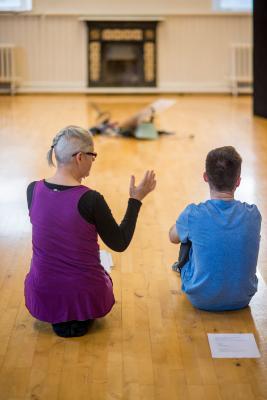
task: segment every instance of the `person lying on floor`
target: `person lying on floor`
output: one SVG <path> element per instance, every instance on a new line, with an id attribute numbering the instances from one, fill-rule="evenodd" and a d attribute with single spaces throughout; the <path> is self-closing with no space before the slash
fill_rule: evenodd
<path id="1" fill-rule="evenodd" d="M 124 137 L 137 138 L 138 136 L 137 129 L 144 124 L 150 124 L 150 129 L 153 129 L 153 139 L 155 135 L 171 135 L 175 132 L 169 132 L 164 130 L 156 129 L 155 122 L 155 118 L 157 109 L 162 107 L 160 100 L 157 100 L 126 119 L 121 122 L 113 121 L 109 112 L 105 111 L 100 111 L 97 105 L 93 104 L 92 103 L 92 107 L 97 111 L 98 115 L 96 121 L 96 125 L 89 128 L 90 132 L 94 135 L 120 136 Z M 164 110 L 164 103 L 163 108 Z"/>
<path id="2" fill-rule="evenodd" d="M 177 244 L 181 242 L 180 255 L 178 262 L 174 264 L 173 269 L 179 269 L 181 274 L 182 289 L 186 294 L 190 302 L 197 308 L 210 311 L 236 310 L 246 307 L 257 290 L 257 283 L 256 268 L 260 241 L 261 215 L 256 205 L 238 201 L 234 199 L 234 194 L 241 181 L 241 167 L 242 159 L 235 149 L 229 145 L 225 147 L 217 148 L 209 152 L 206 159 L 206 169 L 203 176 L 210 188 L 210 199 L 202 203 L 188 205 L 171 228 L 169 232 L 169 238 L 171 242 Z"/>
<path id="3" fill-rule="evenodd" d="M 32 242 L 33 252 L 30 269 L 25 280 L 25 304 L 32 316 L 39 320 L 51 323 L 54 331 L 58 336 L 69 337 L 81 336 L 87 333 L 90 321 L 104 316 L 110 312 L 115 302 L 111 277 L 104 269 L 100 262 L 98 239 L 98 233 L 106 245 L 115 251 L 124 251 L 130 243 L 133 236 L 142 200 L 156 187 L 155 175 L 153 171 L 147 171 L 143 179 L 139 185 L 135 185 L 135 177 L 131 176 L 128 206 L 124 217 L 120 225 L 117 224 L 103 196 L 98 192 L 82 185 L 82 179 L 89 175 L 92 165 L 96 158 L 92 136 L 87 130 L 74 126 L 68 126 L 60 131 L 55 137 L 47 156 L 49 165 L 53 165 L 53 153 L 56 159 L 57 167 L 55 174 L 50 177 L 30 184 L 27 189 L 27 196 L 30 220 L 32 225 Z"/>

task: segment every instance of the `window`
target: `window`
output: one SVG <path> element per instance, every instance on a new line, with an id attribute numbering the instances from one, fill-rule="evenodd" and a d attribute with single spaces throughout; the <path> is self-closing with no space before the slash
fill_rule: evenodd
<path id="1" fill-rule="evenodd" d="M 233 12 L 247 12 L 252 11 L 252 1 L 254 0 L 213 0 L 213 8 L 218 11 Z"/>
<path id="2" fill-rule="evenodd" d="M 9 12 L 17 12 L 28 11 L 32 10 L 32 0 L 0 0 L 0 11 Z"/>

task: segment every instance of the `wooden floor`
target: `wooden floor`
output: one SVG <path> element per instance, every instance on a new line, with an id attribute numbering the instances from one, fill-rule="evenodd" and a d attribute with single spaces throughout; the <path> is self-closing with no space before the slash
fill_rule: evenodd
<path id="1" fill-rule="evenodd" d="M 93 123 L 96 115 L 90 103 L 94 101 L 103 109 L 110 110 L 115 119 L 121 120 L 153 100 L 156 96 L 46 96 L 0 96 L 0 169 L 1 206 L 0 211 L 0 400 L 83 400 L 87 399 L 162 400 L 192 399 L 203 400 L 267 400 L 267 295 L 264 279 L 267 283 L 267 121 L 252 117 L 251 97 L 207 96 L 166 96 L 176 99 L 176 104 L 158 117 L 160 127 L 176 132 L 174 136 L 162 137 L 156 142 L 143 142 L 127 139 L 96 137 L 95 146 L 99 155 L 93 166 L 92 176 L 84 183 L 103 193 L 118 221 L 123 217 L 127 202 L 129 178 L 133 172 L 138 180 L 147 168 L 156 170 L 158 183 L 157 190 L 144 201 L 133 242 L 124 253 L 113 253 L 115 264 L 112 275 L 116 297 L 116 305 L 107 317 L 97 321 L 89 334 L 82 338 L 65 340 L 55 336 L 48 324 L 35 321 L 28 313 L 24 305 L 23 284 L 31 256 L 31 229 L 28 219 L 25 195 L 26 186 L 30 181 L 42 178 L 51 174 L 45 159 L 46 153 L 56 132 L 65 125 L 75 124 L 87 127 Z M 236 312 L 210 313 L 194 309 L 180 290 L 180 280 L 170 267 L 177 256 L 178 248 L 168 242 L 168 230 L 188 202 L 198 202 L 208 198 L 208 189 L 202 179 L 205 156 L 210 149 L 221 145 L 234 145 L 243 157 L 242 183 L 236 198 L 257 204 L 263 216 L 262 239 L 258 266 L 261 273 L 260 289 L 248 309 Z M 207 340 L 207 332 L 253 332 L 263 356 L 259 359 L 212 359 Z"/>

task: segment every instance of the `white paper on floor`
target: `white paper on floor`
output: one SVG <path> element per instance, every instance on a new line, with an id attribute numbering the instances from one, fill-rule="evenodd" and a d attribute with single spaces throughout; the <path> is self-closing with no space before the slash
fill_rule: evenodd
<path id="1" fill-rule="evenodd" d="M 111 254 L 105 250 L 101 250 L 99 251 L 100 255 L 100 260 L 101 264 L 108 273 L 112 272 L 111 271 L 111 268 L 114 266 Z"/>
<path id="2" fill-rule="evenodd" d="M 212 356 L 212 358 L 260 358 L 260 354 L 253 334 L 252 333 L 238 334 L 214 334 L 208 333 L 208 338 Z"/>

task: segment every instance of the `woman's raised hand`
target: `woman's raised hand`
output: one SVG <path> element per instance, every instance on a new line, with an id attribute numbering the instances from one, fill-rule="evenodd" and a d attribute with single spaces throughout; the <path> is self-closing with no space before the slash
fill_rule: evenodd
<path id="1" fill-rule="evenodd" d="M 154 170 L 150 171 L 147 171 L 139 185 L 135 186 L 135 177 L 131 176 L 130 184 L 130 188 L 129 193 L 130 191 L 130 197 L 136 199 L 140 201 L 148 194 L 155 189 L 156 183 Z"/>

